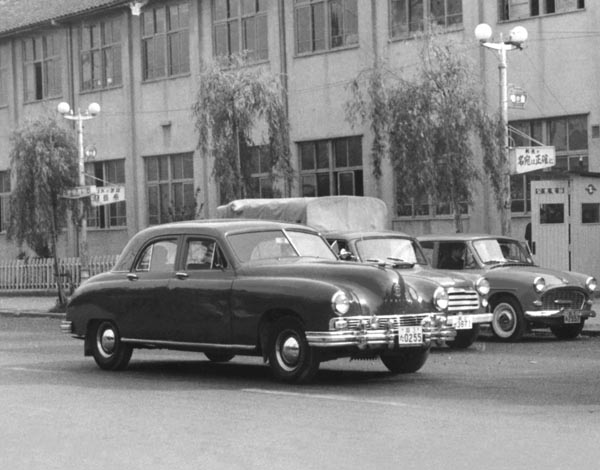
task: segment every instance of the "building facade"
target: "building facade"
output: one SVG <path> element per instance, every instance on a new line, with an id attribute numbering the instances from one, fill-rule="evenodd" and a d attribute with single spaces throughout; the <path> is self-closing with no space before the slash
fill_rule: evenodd
<path id="1" fill-rule="evenodd" d="M 84 146 L 95 156 L 86 161 L 87 182 L 98 185 L 124 184 L 126 201 L 95 208 L 88 218 L 89 254 L 117 254 L 132 234 L 149 225 L 181 218 L 211 218 L 221 202 L 212 174 L 211 156 L 199 153 L 192 112 L 202 61 L 246 50 L 252 63 L 282 75 L 290 124 L 292 160 L 296 174 L 291 196 L 316 196 L 348 194 L 380 197 L 388 204 L 390 228 L 417 234 L 455 230 L 449 207 L 424 195 L 418 200 L 396 202 L 392 165 L 384 160 L 381 178 L 374 178 L 370 152 L 372 138 L 369 128 L 350 124 L 344 107 L 350 96 L 348 85 L 357 75 L 383 59 L 400 74 L 413 71 L 418 63 L 419 41 L 415 36 L 432 19 L 450 38 L 469 44 L 476 65 L 473 71 L 482 81 L 491 113 L 499 107 L 498 56 L 478 44 L 473 31 L 483 21 L 505 37 L 514 26 L 524 26 L 530 35 L 525 48 L 508 53 L 508 81 L 527 90 L 528 101 L 524 109 L 510 109 L 511 145 L 532 145 L 526 136 L 557 149 L 557 173 L 600 173 L 600 89 L 594 81 L 600 76 L 600 36 L 595 25 L 600 24 L 600 5 L 585 0 L 293 0 L 148 0 L 133 2 L 120 0 L 45 1 L 0 0 L 0 246 L 3 259 L 16 257 L 21 249 L 6 239 L 8 196 L 16 183 L 10 172 L 10 133 L 27 119 L 43 114 L 58 115 L 57 104 L 66 100 L 74 110 L 85 110 L 90 102 L 100 103 L 101 113 L 84 124 Z M 526 225 L 531 221 L 531 181 L 554 176 L 540 171 L 511 177 L 513 235 L 524 239 Z M 476 203 L 463 214 L 465 231 L 499 233 L 499 217 L 489 184 L 476 186 Z M 259 150 L 246 156 L 253 159 L 253 197 L 269 197 L 274 193 Z M 62 236 L 59 248 L 62 256 L 77 256 L 77 232 L 72 227 Z"/>

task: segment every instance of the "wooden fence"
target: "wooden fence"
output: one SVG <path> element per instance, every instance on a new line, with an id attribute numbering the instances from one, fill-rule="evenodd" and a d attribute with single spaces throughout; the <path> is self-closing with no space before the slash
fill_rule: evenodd
<path id="1" fill-rule="evenodd" d="M 55 291 L 57 287 L 54 271 L 54 260 L 50 258 L 31 258 L 24 260 L 0 261 L 0 291 L 38 292 L 43 291 Z M 68 291 L 80 284 L 80 263 L 79 258 L 60 258 L 59 263 L 59 274 L 63 287 Z M 91 256 L 89 262 L 90 275 L 106 272 L 112 268 L 116 261 L 117 255 Z"/>

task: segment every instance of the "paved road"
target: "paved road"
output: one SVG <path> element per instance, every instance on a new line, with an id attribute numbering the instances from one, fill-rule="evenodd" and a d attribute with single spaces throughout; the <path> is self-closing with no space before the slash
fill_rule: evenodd
<path id="1" fill-rule="evenodd" d="M 503 344 L 489 340 L 479 341 L 467 351 L 434 350 L 424 368 L 416 375 L 390 376 L 379 362 L 341 360 L 324 364 L 315 383 L 307 386 L 286 386 L 273 381 L 268 368 L 255 358 L 237 358 L 230 364 L 211 364 L 200 354 L 135 350 L 129 369 L 118 373 L 101 372 L 90 358 L 82 357 L 82 343 L 59 333 L 57 319 L 0 317 L 0 467 L 13 470 L 84 469 L 329 469 L 369 468 L 386 469 L 438 468 L 451 469 L 597 469 L 600 458 L 600 337 L 585 337 L 566 343 L 547 337 L 533 337 L 517 344 Z"/>

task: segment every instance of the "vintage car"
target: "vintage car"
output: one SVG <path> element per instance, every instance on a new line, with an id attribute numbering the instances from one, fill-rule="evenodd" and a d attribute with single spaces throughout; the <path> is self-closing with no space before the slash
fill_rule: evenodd
<path id="1" fill-rule="evenodd" d="M 527 246 L 514 238 L 484 234 L 459 234 L 431 235 L 417 237 L 434 267 L 441 269 L 460 270 L 461 274 L 478 276 L 484 275 L 490 283 L 489 301 L 493 316 L 491 327 L 494 335 L 501 340 L 516 341 L 532 328 L 549 328 L 557 338 L 570 339 L 577 337 L 582 330 L 586 319 L 597 314 L 591 309 L 592 299 L 598 283 L 592 276 L 543 268 L 535 265 Z"/>
<path id="2" fill-rule="evenodd" d="M 150 227 L 140 232 L 130 240 L 111 271 L 93 277 L 78 287 L 68 303 L 66 317 L 60 326 L 63 332 L 84 340 L 84 355 L 93 357 L 100 368 L 110 370 L 126 368 L 134 348 L 163 348 L 203 352 L 210 361 L 229 361 L 236 355 L 262 356 L 269 364 L 276 378 L 290 382 L 306 382 L 314 376 L 321 362 L 342 357 L 359 358 L 380 358 L 385 366 L 394 373 L 410 373 L 419 370 L 426 361 L 432 342 L 451 340 L 456 332 L 438 312 L 415 311 L 403 280 L 397 271 L 383 267 L 339 261 L 327 242 L 314 230 L 303 225 L 253 220 L 214 220 L 182 222 Z"/>
<path id="3" fill-rule="evenodd" d="M 455 273 L 433 269 L 429 264 L 416 238 L 400 232 L 382 231 L 362 231 L 356 232 L 338 231 L 328 232 L 323 235 L 342 259 L 375 263 L 392 267 L 398 270 L 404 279 L 411 301 L 423 311 L 439 311 L 447 314 L 447 321 L 455 327 L 457 334 L 455 340 L 447 341 L 447 345 L 453 348 L 466 348 L 473 344 L 479 334 L 480 324 L 490 324 L 493 315 L 488 311 L 487 295 L 489 291 L 489 282 L 483 277 L 479 276 L 473 281 Z"/>

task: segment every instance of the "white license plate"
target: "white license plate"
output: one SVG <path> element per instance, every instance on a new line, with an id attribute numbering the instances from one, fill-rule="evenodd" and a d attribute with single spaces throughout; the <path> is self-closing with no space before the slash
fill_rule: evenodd
<path id="1" fill-rule="evenodd" d="M 423 345 L 423 334 L 421 326 L 410 326 L 404 327 L 400 326 L 402 327 L 398 327 L 398 345 Z"/>
<path id="2" fill-rule="evenodd" d="M 581 317 L 580 312 L 571 310 L 565 310 L 563 320 L 565 324 L 571 324 L 580 323 L 581 319 Z"/>
<path id="3" fill-rule="evenodd" d="M 472 317 L 470 316 L 465 316 L 459 315 L 461 316 L 453 317 L 451 321 L 452 325 L 455 329 L 460 330 L 472 329 L 473 327 Z"/>

